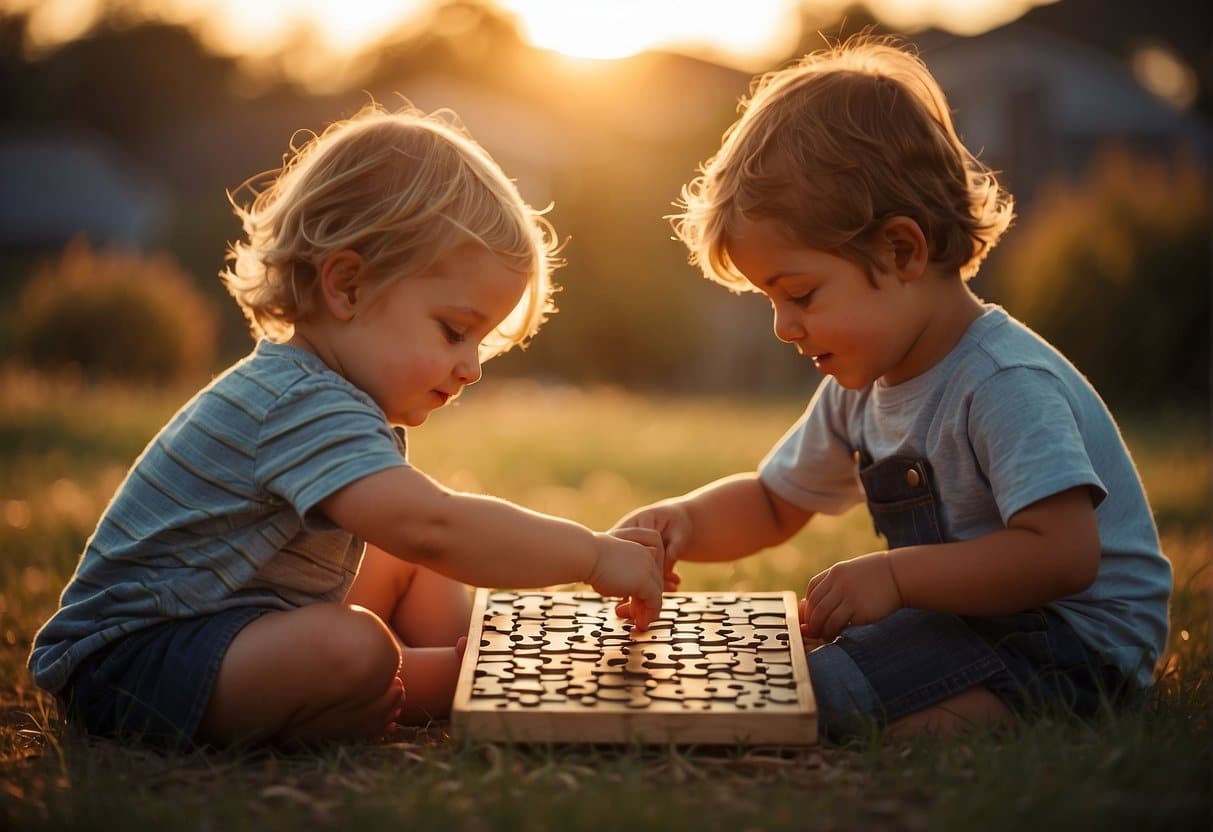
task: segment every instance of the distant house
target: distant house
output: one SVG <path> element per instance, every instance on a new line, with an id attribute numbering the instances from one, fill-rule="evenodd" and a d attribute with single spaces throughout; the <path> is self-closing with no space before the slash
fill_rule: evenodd
<path id="1" fill-rule="evenodd" d="M 1179 111 L 1141 86 L 1126 63 L 1111 55 L 1025 23 L 1014 23 L 978 36 L 962 38 L 929 35 L 918 39 L 924 59 L 947 95 L 962 139 L 987 164 L 1004 173 L 1019 202 L 1026 202 L 1042 181 L 1055 174 L 1075 175 L 1083 171 L 1099 149 L 1114 142 L 1141 153 L 1170 158 L 1180 149 L 1200 163 L 1208 164 L 1209 124 L 1195 113 Z"/>
<path id="2" fill-rule="evenodd" d="M 164 225 L 169 202 L 159 189 L 133 167 L 118 150 L 96 135 L 44 131 L 29 127 L 18 131 L 11 129 L 0 131 L 0 250 L 55 249 L 77 236 L 84 235 L 96 246 L 148 248 Z"/>

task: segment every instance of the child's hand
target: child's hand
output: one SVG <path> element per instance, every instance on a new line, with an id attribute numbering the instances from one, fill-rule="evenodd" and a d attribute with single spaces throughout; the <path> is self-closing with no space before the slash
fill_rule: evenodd
<path id="1" fill-rule="evenodd" d="M 632 528 L 627 535 L 630 539 L 603 533 L 596 534 L 597 558 L 593 572 L 587 582 L 602 596 L 624 596 L 624 601 L 616 607 L 618 614 L 634 619 L 637 630 L 645 630 L 660 612 L 662 605 L 662 572 L 663 548 L 660 536 L 650 530 Z"/>
<path id="2" fill-rule="evenodd" d="M 653 552 L 656 563 L 660 564 L 664 562 L 664 545 L 659 534 L 651 529 L 636 527 L 617 527 L 608 532 L 612 536 L 644 545 Z M 661 609 L 652 610 L 636 599 L 625 599 L 616 606 L 615 613 L 621 617 L 634 619 L 638 630 L 644 630 L 658 615 Z M 680 578 L 675 574 L 672 586 L 669 574 L 663 576 L 663 590 L 675 589 Z"/>
<path id="3" fill-rule="evenodd" d="M 685 507 L 677 503 L 668 502 L 645 507 L 621 519 L 611 530 L 612 534 L 621 535 L 626 529 L 645 529 L 657 531 L 664 546 L 663 568 L 664 590 L 669 591 L 677 590 L 682 578 L 673 570 L 692 531 L 691 519 Z"/>
<path id="4" fill-rule="evenodd" d="M 887 552 L 878 552 L 843 561 L 816 575 L 808 584 L 806 596 L 799 606 L 802 633 L 810 637 L 832 641 L 846 626 L 866 624 L 880 620 L 904 606 Z"/>
<path id="5" fill-rule="evenodd" d="M 639 525 L 631 526 L 625 526 L 621 522 L 607 533 L 625 540 L 630 540 L 652 548 L 656 547 L 661 554 L 659 561 L 662 565 L 663 575 L 663 591 L 675 591 L 681 582 L 681 577 L 673 569 L 677 558 L 671 556 L 659 530 Z"/>

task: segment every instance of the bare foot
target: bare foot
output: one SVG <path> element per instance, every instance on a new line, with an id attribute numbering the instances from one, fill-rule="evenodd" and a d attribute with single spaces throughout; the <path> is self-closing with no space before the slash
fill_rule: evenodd
<path id="1" fill-rule="evenodd" d="M 960 693 L 934 706 L 912 713 L 893 722 L 887 727 L 886 735 L 895 738 L 904 738 L 922 735 L 954 736 L 976 727 L 1006 723 L 1013 719 L 1013 715 L 1006 705 L 984 686 L 976 686 Z"/>
<path id="2" fill-rule="evenodd" d="M 451 709 L 463 654 L 458 643 L 453 647 L 402 648 L 402 673 L 407 694 L 398 721 L 407 724 L 424 724 L 432 720 L 448 718 Z M 465 646 L 467 639 L 461 639 Z"/>

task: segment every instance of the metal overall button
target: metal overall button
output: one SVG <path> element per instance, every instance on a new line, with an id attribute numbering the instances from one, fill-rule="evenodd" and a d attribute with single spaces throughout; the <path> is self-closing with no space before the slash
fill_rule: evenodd
<path id="1" fill-rule="evenodd" d="M 860 468 L 859 474 L 867 499 L 868 506 L 878 533 L 886 538 L 890 548 L 912 545 L 929 545 L 943 542 L 942 527 L 938 513 L 939 506 L 933 483 L 930 462 L 924 458 L 907 455 L 894 455 L 873 463 L 865 453 L 861 457 L 866 466 Z"/>

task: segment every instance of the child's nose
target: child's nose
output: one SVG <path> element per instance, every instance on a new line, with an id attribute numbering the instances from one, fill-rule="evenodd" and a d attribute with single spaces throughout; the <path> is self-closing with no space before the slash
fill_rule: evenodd
<path id="1" fill-rule="evenodd" d="M 474 383 L 480 379 L 482 375 L 482 369 L 478 354 L 473 353 L 460 359 L 456 365 L 454 370 L 454 374 L 461 384 L 466 385 Z"/>
<path id="2" fill-rule="evenodd" d="M 776 309 L 774 315 L 774 333 L 779 340 L 789 343 L 793 343 L 804 338 L 806 331 L 802 323 L 791 314 Z"/>

